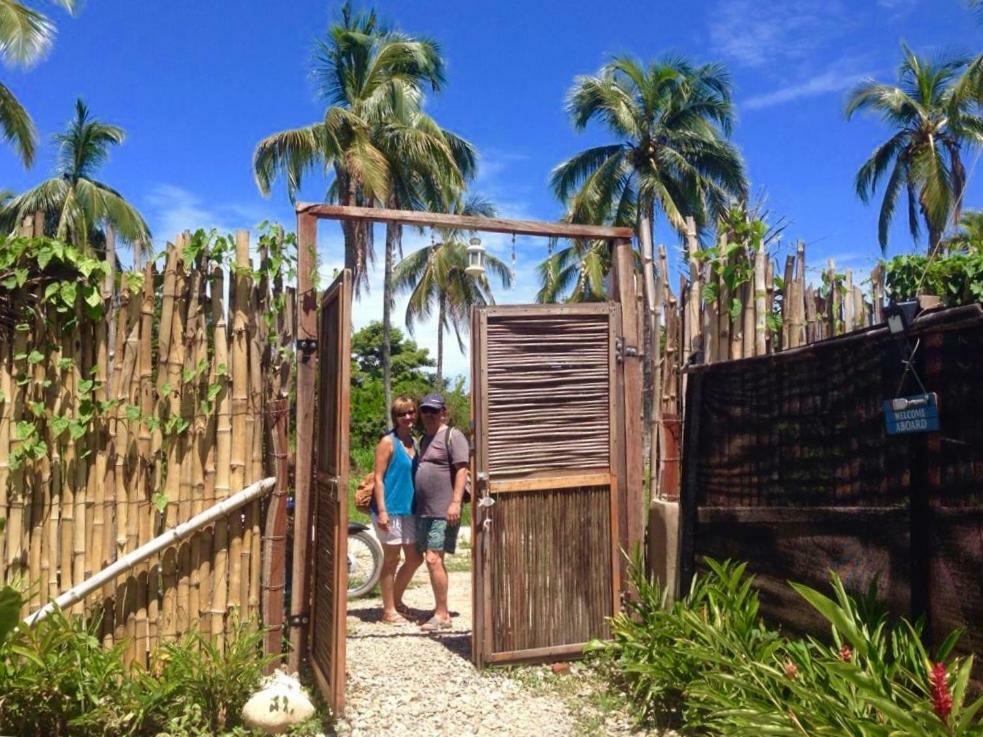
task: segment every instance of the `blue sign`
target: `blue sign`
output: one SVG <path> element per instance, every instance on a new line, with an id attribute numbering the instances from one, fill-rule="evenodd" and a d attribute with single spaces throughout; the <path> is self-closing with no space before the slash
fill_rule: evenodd
<path id="1" fill-rule="evenodd" d="M 891 435 L 939 431 L 939 423 L 937 397 L 936 393 L 929 393 L 891 399 L 883 401 L 887 432 Z"/>

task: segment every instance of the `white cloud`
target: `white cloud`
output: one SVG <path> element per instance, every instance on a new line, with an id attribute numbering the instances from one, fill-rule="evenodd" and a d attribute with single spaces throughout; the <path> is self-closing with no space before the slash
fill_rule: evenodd
<path id="1" fill-rule="evenodd" d="M 824 44 L 844 34 L 850 24 L 850 15 L 839 0 L 786 0 L 766 6 L 759 0 L 721 0 L 709 11 L 709 30 L 711 43 L 715 50 L 728 60 L 747 67 L 774 66 L 804 61 L 809 58 Z"/>
<path id="2" fill-rule="evenodd" d="M 200 228 L 215 229 L 224 234 L 233 232 L 238 229 L 251 229 L 265 218 L 273 221 L 272 208 L 241 203 L 206 203 L 194 192 L 172 184 L 163 183 L 155 186 L 145 198 L 147 218 L 154 236 L 155 245 L 158 249 L 181 232 Z"/>
<path id="3" fill-rule="evenodd" d="M 845 74 L 839 69 L 830 69 L 805 80 L 785 86 L 767 93 L 752 96 L 743 102 L 742 107 L 748 109 L 760 109 L 782 104 L 802 98 L 816 96 L 845 90 L 853 86 L 869 75 L 861 73 Z"/>

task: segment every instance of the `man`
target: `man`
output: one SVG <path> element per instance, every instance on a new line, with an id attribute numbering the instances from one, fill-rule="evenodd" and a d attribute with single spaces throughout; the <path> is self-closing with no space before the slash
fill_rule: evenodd
<path id="1" fill-rule="evenodd" d="M 421 626 L 424 631 L 450 630 L 452 626 L 450 614 L 447 606 L 448 578 L 443 556 L 455 551 L 468 472 L 469 458 L 468 441 L 459 430 L 447 426 L 446 406 L 441 394 L 429 394 L 421 401 L 419 406 L 424 432 L 415 479 L 415 502 L 417 522 L 417 545 L 426 562 L 435 599 L 435 610 L 432 618 Z"/>

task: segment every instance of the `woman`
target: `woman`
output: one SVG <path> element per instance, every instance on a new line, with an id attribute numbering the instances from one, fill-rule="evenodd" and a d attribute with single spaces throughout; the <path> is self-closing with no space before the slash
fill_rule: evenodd
<path id="1" fill-rule="evenodd" d="M 391 412 L 394 429 L 382 438 L 376 447 L 374 467 L 375 480 L 373 500 L 370 504 L 375 532 L 383 547 L 384 554 L 380 583 L 384 609 L 381 621 L 392 624 L 407 623 L 399 612 L 407 610 L 401 599 L 411 578 L 424 559 L 416 547 L 416 526 L 413 514 L 414 492 L 413 476 L 417 459 L 416 445 L 411 433 L 416 417 L 416 406 L 412 399 L 401 395 L 392 403 Z M 406 559 L 399 568 L 401 550 Z"/>

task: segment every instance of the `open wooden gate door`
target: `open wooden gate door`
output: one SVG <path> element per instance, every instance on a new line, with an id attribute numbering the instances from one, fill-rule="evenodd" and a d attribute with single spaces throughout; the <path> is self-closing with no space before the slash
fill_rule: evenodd
<path id="1" fill-rule="evenodd" d="M 351 321 L 350 310 L 352 295 L 351 272 L 345 269 L 325 293 L 319 309 L 318 344 L 318 384 L 315 420 L 316 440 L 313 505 L 314 526 L 310 647 L 310 663 L 323 697 L 335 715 L 342 714 L 344 703 L 346 658 L 347 550 L 349 447 Z"/>
<path id="2" fill-rule="evenodd" d="M 472 651 L 476 665 L 567 659 L 579 655 L 589 640 L 608 636 L 606 621 L 620 606 L 618 491 L 619 456 L 616 347 L 620 323 L 620 305 L 613 303 L 602 304 L 487 307 L 474 311 L 472 321 L 472 381 L 475 470 L 473 513 L 474 547 L 474 620 Z"/>

